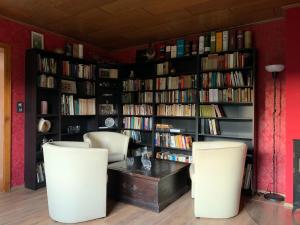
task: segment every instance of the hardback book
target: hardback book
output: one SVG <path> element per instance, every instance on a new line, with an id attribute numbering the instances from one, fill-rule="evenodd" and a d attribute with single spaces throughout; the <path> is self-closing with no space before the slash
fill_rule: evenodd
<path id="1" fill-rule="evenodd" d="M 222 45 L 223 40 L 222 33 L 223 32 L 216 32 L 216 52 L 221 52 L 223 50 Z"/>
<path id="2" fill-rule="evenodd" d="M 206 33 L 204 39 L 204 52 L 210 52 L 211 48 L 210 50 L 210 44 L 211 38 L 210 37 L 210 33 Z"/>
<path id="3" fill-rule="evenodd" d="M 200 37 L 199 35 L 199 54 L 203 54 L 205 50 L 204 47 L 204 42 L 205 38 L 202 34 Z"/>
<path id="4" fill-rule="evenodd" d="M 210 44 L 210 52 L 213 53 L 216 51 L 216 32 L 211 32 L 211 34 L 210 41 L 211 39 Z"/>
<path id="5" fill-rule="evenodd" d="M 176 56 L 176 57 L 180 57 L 184 56 L 185 45 L 185 41 L 184 39 L 180 39 L 176 41 L 176 47 L 177 45 L 176 50 L 177 48 L 176 53 L 177 51 Z"/>
<path id="6" fill-rule="evenodd" d="M 184 54 L 185 56 L 189 56 L 191 52 L 191 48 L 190 43 L 191 42 L 185 41 Z"/>
<path id="7" fill-rule="evenodd" d="M 235 50 L 236 48 L 236 31 L 234 30 L 230 30 L 229 33 L 229 50 Z"/>
<path id="8" fill-rule="evenodd" d="M 227 31 L 223 31 L 223 51 L 228 51 L 228 44 L 229 32 Z"/>
<path id="9" fill-rule="evenodd" d="M 238 30 L 237 35 L 237 48 L 239 49 L 243 49 L 244 47 L 244 34 L 243 30 Z"/>
<path id="10" fill-rule="evenodd" d="M 171 48 L 171 58 L 176 58 L 177 54 L 177 46 L 176 45 L 172 45 Z"/>
<path id="11" fill-rule="evenodd" d="M 82 44 L 78 44 L 78 58 L 81 58 L 82 60 L 83 56 L 83 45 Z"/>
<path id="12" fill-rule="evenodd" d="M 166 56 L 165 54 L 166 59 L 169 59 L 171 56 L 171 45 L 166 45 Z"/>

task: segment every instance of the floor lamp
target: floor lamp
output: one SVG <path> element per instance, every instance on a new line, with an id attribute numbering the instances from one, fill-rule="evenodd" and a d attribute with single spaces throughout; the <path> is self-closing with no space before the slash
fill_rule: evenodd
<path id="1" fill-rule="evenodd" d="M 272 147 L 273 151 L 272 158 L 272 174 L 273 190 L 268 193 L 267 193 L 264 195 L 265 199 L 275 201 L 283 201 L 284 199 L 284 197 L 276 193 L 275 192 L 275 185 L 276 180 L 275 175 L 276 177 L 276 150 L 275 145 L 276 135 L 276 86 L 277 74 L 282 71 L 284 70 L 284 65 L 279 64 L 275 64 L 273 65 L 269 65 L 265 66 L 266 71 L 272 73 L 273 83 L 274 100 L 273 111 L 273 143 Z"/>

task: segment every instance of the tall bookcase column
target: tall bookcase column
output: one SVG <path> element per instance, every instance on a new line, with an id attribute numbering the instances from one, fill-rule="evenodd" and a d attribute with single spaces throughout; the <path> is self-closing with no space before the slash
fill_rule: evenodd
<path id="1" fill-rule="evenodd" d="M 98 63 L 98 74 L 96 80 L 96 89 L 97 103 L 96 108 L 97 106 L 98 124 L 98 130 L 116 131 L 120 131 L 122 123 L 121 112 L 122 114 L 121 97 L 121 92 L 120 94 L 121 86 L 121 82 L 119 78 L 119 66 L 114 64 Z"/>
<path id="2" fill-rule="evenodd" d="M 95 88 L 96 90 L 96 75 L 97 71 L 96 62 L 84 59 L 67 56 L 62 56 L 61 79 L 61 140 L 75 140 L 82 141 L 82 135 L 87 132 L 97 130 L 96 101 Z"/>
<path id="3" fill-rule="evenodd" d="M 255 190 L 254 161 L 255 151 L 254 153 L 255 143 L 255 57 L 256 53 L 254 49 L 234 49 L 226 51 L 221 51 L 214 53 L 204 53 L 199 56 L 200 71 L 199 76 L 199 111 L 197 112 L 199 116 L 199 132 L 198 136 L 200 141 L 228 140 L 239 141 L 246 143 L 248 148 L 245 169 L 245 177 L 243 187 L 245 192 L 250 194 Z"/>
<path id="4" fill-rule="evenodd" d="M 45 179 L 43 161 L 43 153 L 41 147 L 44 141 L 55 140 L 60 140 L 60 103 L 60 92 L 58 91 L 60 83 L 59 72 L 59 55 L 49 52 L 34 49 L 26 50 L 26 67 L 25 90 L 26 94 L 25 105 L 25 150 L 24 154 L 25 162 L 24 167 L 25 187 L 35 190 L 36 189 L 45 186 Z M 51 124 L 51 128 L 47 131 L 46 127 L 42 125 L 43 120 L 48 120 Z"/>

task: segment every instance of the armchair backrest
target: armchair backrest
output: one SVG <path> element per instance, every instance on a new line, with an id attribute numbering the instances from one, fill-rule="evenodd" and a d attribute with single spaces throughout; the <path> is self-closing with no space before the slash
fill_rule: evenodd
<path id="1" fill-rule="evenodd" d="M 104 131 L 102 132 L 90 132 L 83 135 L 84 142 L 90 143 L 90 147 L 97 148 L 104 148 L 108 149 L 109 153 L 109 154 L 120 153 L 124 154 L 126 158 L 127 154 L 128 147 L 129 141 L 129 137 L 126 135 L 115 132 L 108 132 Z"/>
<path id="2" fill-rule="evenodd" d="M 102 217 L 106 215 L 106 189 L 107 177 L 108 153 L 107 149 L 90 149 L 87 143 L 79 142 L 52 142 L 43 145 L 46 181 L 49 211 L 50 217 L 57 221 L 70 223 L 84 221 L 90 219 Z"/>
<path id="3" fill-rule="evenodd" d="M 231 215 L 238 211 L 238 209 L 242 184 L 246 153 L 247 149 L 246 144 L 238 142 L 215 141 L 213 142 L 193 142 L 193 163 L 195 167 L 195 172 L 193 180 L 196 180 L 194 193 L 195 199 L 195 212 L 203 210 L 201 203 L 209 202 L 210 206 L 205 206 L 208 208 L 214 208 L 211 215 L 216 215 L 219 211 L 226 219 L 226 215 Z"/>

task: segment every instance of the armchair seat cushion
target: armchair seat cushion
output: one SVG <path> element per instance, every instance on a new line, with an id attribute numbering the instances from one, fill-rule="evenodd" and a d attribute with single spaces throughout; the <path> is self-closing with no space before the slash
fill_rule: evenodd
<path id="1" fill-rule="evenodd" d="M 108 162 L 113 162 L 120 161 L 124 160 L 124 154 L 120 153 L 112 153 L 108 155 Z"/>

